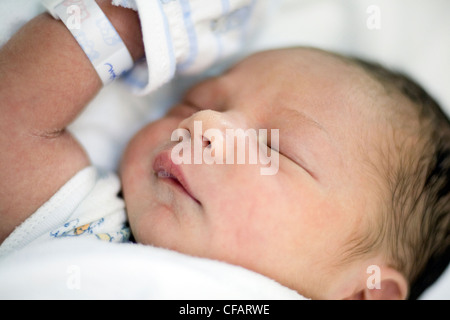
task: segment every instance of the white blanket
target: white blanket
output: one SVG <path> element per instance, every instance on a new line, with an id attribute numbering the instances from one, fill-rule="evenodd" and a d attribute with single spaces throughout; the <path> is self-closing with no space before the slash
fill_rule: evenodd
<path id="1" fill-rule="evenodd" d="M 301 297 L 265 278 L 233 266 L 184 256 L 154 248 L 137 246 L 108 246 L 101 243 L 74 248 L 72 252 L 65 251 L 63 243 L 48 247 L 23 250 L 0 264 L 0 298 L 206 298 L 268 298 L 295 299 Z M 450 114 L 450 43 L 447 38 L 450 33 L 450 2 L 446 0 L 423 1 L 417 0 L 273 0 L 270 10 L 270 20 L 262 26 L 258 37 L 244 54 L 263 49 L 295 45 L 316 46 L 376 60 L 389 66 L 405 71 L 414 77 L 438 99 Z M 123 149 L 131 136 L 144 124 L 161 116 L 185 89 L 207 73 L 196 78 L 181 78 L 166 85 L 156 93 L 145 97 L 134 97 L 123 84 L 119 82 L 105 88 L 70 128 L 87 150 L 94 164 L 105 169 L 117 169 Z M 6 41 L 22 24 L 43 10 L 38 4 L 38 0 L 1 0 L 0 5 L 0 45 Z M 422 299 L 450 299 L 450 267 L 435 285 L 422 294 Z"/>
<path id="2" fill-rule="evenodd" d="M 239 267 L 211 260 L 191 257 L 167 250 L 135 244 L 113 244 L 94 240 L 72 239 L 64 239 L 41 245 L 30 246 L 7 257 L 0 262 L 0 299 L 165 299 L 169 300 L 176 299 L 186 300 L 193 299 L 222 299 L 226 300 L 241 299 L 274 300 L 305 299 L 295 292 L 263 276 Z"/>

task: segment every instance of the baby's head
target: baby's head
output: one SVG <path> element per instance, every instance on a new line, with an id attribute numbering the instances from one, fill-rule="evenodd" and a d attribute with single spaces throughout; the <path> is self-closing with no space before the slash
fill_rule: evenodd
<path id="1" fill-rule="evenodd" d="M 191 255 L 225 261 L 261 273 L 309 298 L 404 298 L 431 257 L 439 254 L 439 249 L 448 247 L 449 211 L 450 124 L 432 99 L 410 81 L 375 66 L 314 49 L 294 48 L 259 53 L 246 59 L 223 75 L 203 82 L 189 91 L 181 103 L 175 106 L 166 117 L 145 127 L 131 142 L 124 156 L 121 171 L 124 197 L 133 234 L 138 242 L 171 249 Z M 225 157 L 233 147 L 216 137 L 207 137 L 207 129 L 215 129 L 225 137 L 227 130 L 268 130 L 268 140 L 259 142 L 272 147 L 270 162 L 276 162 L 276 174 L 261 175 L 261 168 L 274 165 L 249 160 L 209 164 L 205 161 L 175 164 L 172 151 L 187 153 L 171 136 L 177 128 L 190 133 L 192 140 L 203 139 L 200 151 Z M 381 289 L 369 289 L 373 279 L 381 280 Z M 273 141 L 275 129 L 279 139 Z M 191 156 L 196 153 L 193 142 Z"/>

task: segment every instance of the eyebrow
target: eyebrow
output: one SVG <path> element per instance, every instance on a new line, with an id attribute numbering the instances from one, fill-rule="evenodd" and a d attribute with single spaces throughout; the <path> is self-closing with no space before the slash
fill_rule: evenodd
<path id="1" fill-rule="evenodd" d="M 300 120 L 303 123 L 307 123 L 318 129 L 327 135 L 328 138 L 332 140 L 330 135 L 326 128 L 314 118 L 301 110 L 293 109 L 285 109 L 281 112 L 286 112 L 288 117 L 293 117 Z"/>

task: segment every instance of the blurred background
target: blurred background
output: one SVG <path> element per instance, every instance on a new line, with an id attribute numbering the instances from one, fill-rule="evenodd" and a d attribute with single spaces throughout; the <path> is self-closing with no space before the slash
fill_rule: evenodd
<path id="1" fill-rule="evenodd" d="M 445 0 L 268 0 L 267 14 L 255 36 L 240 55 L 196 77 L 181 77 L 168 84 L 150 96 L 140 97 L 132 95 L 124 83 L 117 82 L 105 88 L 91 103 L 70 129 L 85 147 L 94 165 L 110 170 L 117 170 L 123 149 L 131 137 L 146 123 L 161 117 L 186 89 L 202 78 L 221 71 L 235 60 L 256 51 L 273 48 L 291 46 L 313 46 L 379 62 L 388 67 L 408 74 L 424 87 L 444 108 L 450 115 L 450 1 Z M 0 0 L 0 47 L 4 44 L 21 26 L 36 15 L 44 11 L 38 0 Z M 421 299 L 450 299 L 450 267 L 438 282 L 423 295 Z"/>

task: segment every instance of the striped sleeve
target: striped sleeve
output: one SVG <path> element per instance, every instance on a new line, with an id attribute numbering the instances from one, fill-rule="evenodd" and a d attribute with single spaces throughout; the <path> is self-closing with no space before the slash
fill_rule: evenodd
<path id="1" fill-rule="evenodd" d="M 132 71 L 125 76 L 125 81 L 132 86 L 136 94 L 141 95 L 149 94 L 172 79 L 177 73 L 184 74 L 194 74 L 203 71 L 214 63 L 235 53 L 242 49 L 261 21 L 265 11 L 266 0 L 114 0 L 113 4 L 137 10 L 140 17 L 146 54 L 146 60 L 138 63 Z"/>

